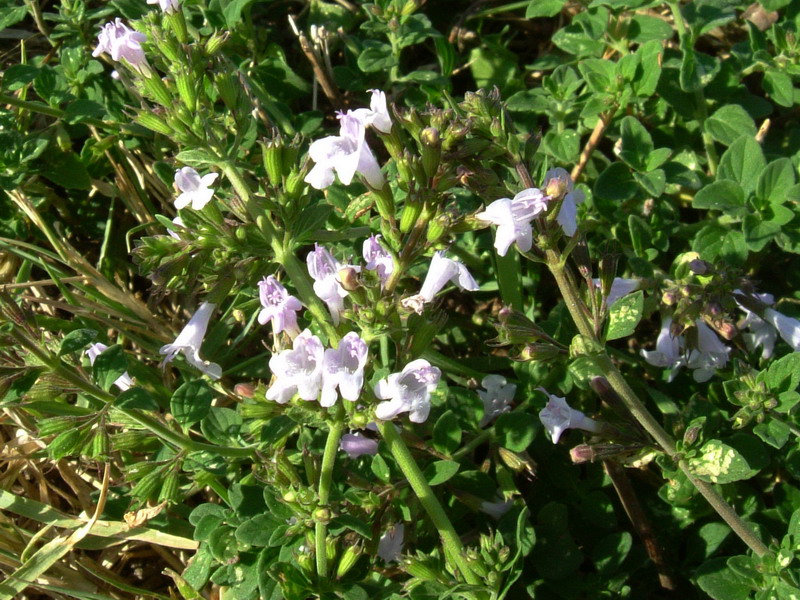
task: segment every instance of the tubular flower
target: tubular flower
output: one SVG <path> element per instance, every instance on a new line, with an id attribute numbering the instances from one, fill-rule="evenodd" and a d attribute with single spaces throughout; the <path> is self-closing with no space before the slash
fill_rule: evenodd
<path id="1" fill-rule="evenodd" d="M 340 314 L 344 308 L 343 300 L 348 294 L 339 280 L 338 273 L 345 267 L 336 260 L 326 248 L 315 244 L 315 249 L 308 254 L 306 258 L 309 274 L 314 280 L 313 289 L 317 296 L 326 303 L 330 311 L 334 325 L 338 325 L 340 318 Z"/>
<path id="2" fill-rule="evenodd" d="M 168 13 L 177 12 L 180 7 L 180 0 L 147 0 L 147 4 L 153 5 L 158 4 L 164 13 Z"/>
<path id="3" fill-rule="evenodd" d="M 270 275 L 259 282 L 259 297 L 263 307 L 258 316 L 258 322 L 263 325 L 270 321 L 272 322 L 274 335 L 278 335 L 282 331 L 286 331 L 291 337 L 295 337 L 299 332 L 297 321 L 297 312 L 302 309 L 302 305 L 297 298 L 289 294 L 285 288 L 274 276 Z"/>
<path id="4" fill-rule="evenodd" d="M 765 307 L 762 318 L 740 304 L 738 305 L 745 313 L 745 320 L 742 326 L 749 328 L 750 333 L 744 336 L 750 350 L 762 347 L 762 358 L 768 358 L 772 355 L 777 334 L 796 351 L 800 351 L 800 321 L 794 318 L 785 315 L 770 307 Z M 775 301 L 773 295 L 767 293 L 761 294 L 756 293 L 751 295 L 765 305 L 773 305 Z M 738 293 L 743 294 L 742 290 L 734 290 Z"/>
<path id="5" fill-rule="evenodd" d="M 106 350 L 107 350 L 108 346 L 102 343 L 94 343 L 84 352 L 88 357 L 91 365 L 94 365 L 96 358 Z M 122 391 L 124 391 L 130 388 L 134 385 L 133 381 L 126 371 L 112 383 L 116 386 Z"/>
<path id="6" fill-rule="evenodd" d="M 771 308 L 767 308 L 764 312 L 764 320 L 775 328 L 783 340 L 791 346 L 796 351 L 800 351 L 800 321 L 794 318 L 785 315 Z"/>
<path id="7" fill-rule="evenodd" d="M 133 30 L 123 23 L 119 17 L 104 25 L 98 37 L 98 43 L 92 54 L 95 58 L 103 53 L 109 54 L 114 61 L 125 60 L 134 69 L 146 77 L 151 72 L 141 44 L 148 39 L 145 34 Z"/>
<path id="8" fill-rule="evenodd" d="M 574 189 L 574 183 L 570 175 L 565 169 L 558 167 L 547 171 L 544 178 L 545 183 L 544 188 L 549 191 L 555 187 L 560 188 L 566 192 L 563 199 L 559 213 L 557 217 L 557 221 L 566 235 L 572 237 L 577 230 L 577 205 L 584 201 L 584 193 L 580 190 Z"/>
<path id="9" fill-rule="evenodd" d="M 487 425 L 501 414 L 509 411 L 516 389 L 516 384 L 508 384 L 504 377 L 497 375 L 488 375 L 482 379 L 481 384 L 485 390 L 479 390 L 478 394 L 484 405 L 484 415 L 480 423 L 480 428 Z"/>
<path id="10" fill-rule="evenodd" d="M 379 404 L 376 408 L 375 413 L 376 417 L 382 420 L 389 420 L 404 412 L 410 412 L 409 417 L 412 422 L 421 423 L 427 420 L 430 409 L 430 394 L 437 386 L 442 372 L 436 367 L 431 366 L 429 362 L 423 359 L 417 359 L 407 364 L 402 372 L 389 375 L 389 377 L 378 382 L 374 390 L 377 397 L 387 401 Z"/>
<path id="11" fill-rule="evenodd" d="M 371 126 L 378 131 L 382 133 L 387 134 L 391 132 L 392 124 L 387 105 L 386 96 L 384 92 L 376 89 L 370 90 L 371 94 L 370 109 L 363 108 L 352 111 L 352 115 L 359 119 L 365 126 Z"/>
<path id="12" fill-rule="evenodd" d="M 174 182 L 182 193 L 175 199 L 175 207 L 180 210 L 190 204 L 194 210 L 201 210 L 211 199 L 215 191 L 209 187 L 218 177 L 218 173 L 210 173 L 201 177 L 197 171 L 190 167 L 184 167 L 177 170 L 174 177 Z"/>
<path id="13" fill-rule="evenodd" d="M 364 241 L 362 248 L 362 254 L 366 263 L 365 269 L 376 272 L 382 284 L 384 284 L 394 270 L 394 262 L 391 255 L 379 242 L 380 235 L 373 235 Z"/>
<path id="14" fill-rule="evenodd" d="M 554 443 L 558 443 L 561 436 L 567 429 L 579 429 L 596 433 L 601 430 L 601 425 L 580 411 L 570 408 L 564 397 L 556 397 L 539 388 L 550 397 L 548 403 L 539 414 L 540 420 Z"/>
<path id="15" fill-rule="evenodd" d="M 639 289 L 640 281 L 636 279 L 631 279 L 616 277 L 613 281 L 608 296 L 604 299 L 606 306 L 611 306 L 619 299 Z M 598 278 L 592 279 L 594 287 L 601 288 L 601 280 Z"/>
<path id="16" fill-rule="evenodd" d="M 547 209 L 547 198 L 542 191 L 536 188 L 530 188 L 517 193 L 513 199 L 501 198 L 491 203 L 486 210 L 475 215 L 480 220 L 496 225 L 495 245 L 498 255 L 505 256 L 511 244 L 516 243 L 520 251 L 527 252 L 532 248 L 532 230 L 531 221 Z"/>
<path id="17" fill-rule="evenodd" d="M 216 304 L 203 302 L 173 343 L 165 345 L 158 352 L 166 356 L 161 363 L 162 368 L 168 363 L 172 361 L 179 352 L 183 353 L 187 362 L 213 379 L 220 379 L 222 372 L 220 365 L 202 359 L 199 354 L 203 339 L 207 330 L 210 318 L 214 311 Z"/>
<path id="18" fill-rule="evenodd" d="M 450 281 L 463 290 L 476 291 L 480 288 L 464 264 L 445 257 L 443 251 L 437 251 L 432 258 L 429 269 L 419 294 L 402 300 L 401 304 L 405 307 L 413 310 L 419 314 L 423 312 L 424 304 L 432 301 L 437 293 Z"/>
<path id="19" fill-rule="evenodd" d="M 340 444 L 340 449 L 348 454 L 349 458 L 354 459 L 364 455 L 373 455 L 377 454 L 378 448 L 378 442 L 358 432 L 345 434 L 341 437 Z"/>
<path id="20" fill-rule="evenodd" d="M 377 552 L 378 556 L 388 563 L 397 561 L 402 553 L 404 541 L 404 526 L 401 522 L 389 528 L 382 536 L 379 541 Z"/>
<path id="21" fill-rule="evenodd" d="M 693 370 L 693 378 L 698 382 L 704 382 L 711 378 L 716 370 L 726 366 L 730 350 L 718 337 L 709 326 L 700 320 L 695 322 L 697 337 L 696 349 L 687 349 L 686 340 L 683 336 L 673 336 L 671 332 L 672 319 L 666 316 L 662 321 L 662 327 L 656 342 L 656 349 L 652 351 L 641 350 L 641 354 L 650 365 L 669 369 L 668 382 L 673 380 L 683 366 Z"/>
<path id="22" fill-rule="evenodd" d="M 364 374 L 368 351 L 367 344 L 354 332 L 350 332 L 343 337 L 336 349 L 325 349 L 323 360 L 323 374 L 322 391 L 320 403 L 323 407 L 329 407 L 334 405 L 336 400 L 336 387 L 344 399 L 351 401 L 358 400 L 363 386 Z"/>
<path id="23" fill-rule="evenodd" d="M 307 329 L 294 338 L 292 350 L 285 350 L 270 358 L 269 366 L 276 379 L 266 393 L 266 398 L 281 404 L 285 404 L 297 393 L 301 399 L 308 401 L 317 400 L 322 384 L 323 371 L 322 366 L 324 349 L 320 339 Z"/>
<path id="24" fill-rule="evenodd" d="M 340 136 L 329 136 L 313 142 L 309 148 L 308 155 L 316 164 L 303 180 L 316 189 L 325 189 L 334 182 L 334 171 L 344 185 L 349 185 L 357 172 L 363 175 L 370 187 L 381 190 L 385 182 L 378 163 L 366 142 L 364 123 L 351 112 L 339 115 L 340 125 Z"/>

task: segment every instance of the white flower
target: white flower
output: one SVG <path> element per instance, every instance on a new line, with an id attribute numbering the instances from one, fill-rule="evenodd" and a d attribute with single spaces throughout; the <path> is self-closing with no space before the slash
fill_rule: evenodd
<path id="1" fill-rule="evenodd" d="M 106 350 L 107 350 L 108 346 L 102 343 L 94 343 L 84 352 L 88 357 L 91 365 L 94 365 L 96 358 Z M 126 371 L 122 375 L 113 382 L 122 392 L 132 387 L 134 383 Z"/>
<path id="2" fill-rule="evenodd" d="M 662 319 L 662 327 L 656 342 L 656 349 L 652 351 L 641 350 L 641 354 L 650 365 L 670 369 L 668 380 L 670 383 L 677 375 L 680 369 L 685 366 L 693 371 L 693 378 L 698 382 L 704 382 L 711 378 L 716 370 L 726 366 L 730 350 L 706 324 L 699 320 L 695 322 L 695 326 L 697 334 L 697 347 L 693 349 L 686 348 L 686 341 L 683 336 L 673 337 L 670 331 L 672 320 L 669 316 Z"/>
<path id="3" fill-rule="evenodd" d="M 383 188 L 385 181 L 381 172 L 380 166 L 365 140 L 365 124 L 358 118 L 349 112 L 340 116 L 340 135 L 326 137 L 312 143 L 307 154 L 316 164 L 303 180 L 316 189 L 324 189 L 331 185 L 334 179 L 334 170 L 344 185 L 350 184 L 356 172 L 363 175 L 370 187 L 377 189 Z"/>
<path id="4" fill-rule="evenodd" d="M 437 386 L 442 372 L 436 367 L 431 366 L 427 360 L 417 359 L 407 364 L 402 372 L 389 375 L 389 377 L 378 382 L 375 387 L 375 395 L 380 399 L 387 400 L 376 407 L 375 414 L 378 419 L 389 420 L 401 413 L 406 412 L 410 413 L 409 417 L 412 422 L 421 423 L 427 420 L 430 409 L 430 394 Z"/>
<path id="5" fill-rule="evenodd" d="M 344 308 L 343 298 L 349 295 L 340 282 L 338 274 L 345 266 L 338 262 L 327 249 L 315 243 L 315 249 L 308 254 L 306 258 L 309 274 L 314 280 L 313 289 L 317 296 L 326 303 L 330 311 L 334 325 L 338 325 L 340 318 L 340 314 Z"/>
<path id="6" fill-rule="evenodd" d="M 508 384 L 504 377 L 497 375 L 488 375 L 482 379 L 481 384 L 486 390 L 478 390 L 478 394 L 484 405 L 484 415 L 480 423 L 480 427 L 484 427 L 501 414 L 509 411 L 516 389 L 516 384 Z"/>
<path id="7" fill-rule="evenodd" d="M 185 228 L 185 224 L 181 217 L 179 216 L 172 220 L 172 223 L 181 228 Z M 181 238 L 176 231 L 168 228 L 167 232 L 172 238 L 180 240 Z"/>
<path id="8" fill-rule="evenodd" d="M 340 441 L 340 449 L 348 454 L 349 458 L 354 459 L 364 455 L 373 455 L 377 454 L 378 448 L 378 442 L 358 432 L 343 435 Z"/>
<path id="9" fill-rule="evenodd" d="M 354 332 L 350 332 L 341 339 L 337 348 L 325 350 L 323 361 L 323 373 L 322 394 L 319 403 L 324 407 L 334 406 L 336 399 L 336 387 L 344 399 L 351 401 L 358 400 L 363 386 L 364 374 L 368 351 L 367 344 Z"/>
<path id="10" fill-rule="evenodd" d="M 218 177 L 218 173 L 210 173 L 200 177 L 199 173 L 194 169 L 190 167 L 184 167 L 177 170 L 174 177 L 174 182 L 182 193 L 175 199 L 175 208 L 182 209 L 191 203 L 192 208 L 196 210 L 201 210 L 211 199 L 215 190 L 208 188 Z"/>
<path id="11" fill-rule="evenodd" d="M 557 167 L 546 172 L 544 179 L 545 183 L 543 188 L 548 189 L 555 185 L 566 188 L 566 193 L 563 199 L 557 220 L 565 234 L 571 237 L 574 235 L 577 229 L 577 205 L 584 201 L 584 193 L 580 190 L 575 190 L 573 181 L 569 173 L 561 167 Z M 555 183 L 551 180 L 557 180 Z"/>
<path id="12" fill-rule="evenodd" d="M 800 351 L 800 321 L 794 318 L 789 317 L 771 308 L 767 308 L 764 312 L 764 320 L 775 328 L 783 340 L 791 346 L 796 351 Z"/>
<path id="13" fill-rule="evenodd" d="M 607 306 L 611 306 L 619 299 L 635 291 L 639 288 L 640 280 L 636 279 L 631 279 L 616 277 L 613 281 L 607 298 L 604 299 Z M 601 288 L 602 284 L 600 278 L 596 278 L 592 280 L 596 288 Z"/>
<path id="14" fill-rule="evenodd" d="M 263 307 L 258 316 L 258 322 L 263 325 L 272 320 L 273 331 L 275 335 L 285 330 L 291 337 L 295 337 L 299 332 L 296 312 L 302 309 L 302 305 L 297 298 L 288 294 L 285 287 L 271 275 L 259 281 L 259 298 Z"/>
<path id="15" fill-rule="evenodd" d="M 480 220 L 496 225 L 495 247 L 499 256 L 505 256 L 512 243 L 516 242 L 517 246 L 521 251 L 526 252 L 532 248 L 532 228 L 531 223 L 535 217 L 547 209 L 547 198 L 542 191 L 536 188 L 530 188 L 517 193 L 513 199 L 501 198 L 491 203 L 486 210 L 475 215 Z"/>
<path id="16" fill-rule="evenodd" d="M 496 520 L 500 520 L 510 509 L 513 505 L 512 501 L 502 501 L 492 502 L 485 501 L 481 503 L 480 508 L 481 511 L 487 514 Z"/>
<path id="17" fill-rule="evenodd" d="M 182 352 L 187 362 L 213 379 L 220 379 L 222 372 L 221 368 L 218 364 L 203 360 L 199 354 L 203 339 L 207 330 L 210 318 L 214 311 L 216 304 L 203 302 L 173 343 L 162 346 L 158 353 L 166 355 L 161 364 L 162 369 L 168 363 L 172 361 L 178 353 Z"/>
<path id="18" fill-rule="evenodd" d="M 119 17 L 115 21 L 105 24 L 101 29 L 96 47 L 92 54 L 95 58 L 103 53 L 108 53 L 114 61 L 124 60 L 134 69 L 145 76 L 150 75 L 150 68 L 141 45 L 147 38 L 145 34 L 133 30 L 123 23 Z"/>
<path id="19" fill-rule="evenodd" d="M 459 262 L 445 257 L 443 251 L 437 251 L 432 258 L 429 269 L 419 294 L 400 301 L 403 306 L 421 314 L 425 303 L 431 302 L 435 296 L 448 282 L 452 282 L 460 288 L 469 291 L 476 291 L 480 288 L 465 266 Z"/>
<path id="20" fill-rule="evenodd" d="M 285 350 L 270 358 L 269 366 L 276 379 L 266 393 L 266 398 L 281 404 L 285 404 L 297 393 L 301 399 L 308 401 L 317 400 L 322 384 L 322 367 L 324 348 L 319 338 L 306 329 L 295 338 L 292 350 Z"/>
<path id="21" fill-rule="evenodd" d="M 765 308 L 762 317 L 749 310 L 737 301 L 738 306 L 745 312 L 745 320 L 741 327 L 749 329 L 750 333 L 745 335 L 745 340 L 751 350 L 762 346 L 762 358 L 770 358 L 774 349 L 774 345 L 778 335 L 796 351 L 800 351 L 800 321 L 785 315 L 769 307 Z M 768 305 L 774 305 L 774 297 L 769 293 L 760 294 L 756 293 L 751 295 L 762 303 Z M 735 293 L 744 294 L 741 290 L 735 290 Z"/>
<path id="22" fill-rule="evenodd" d="M 384 92 L 376 89 L 370 90 L 371 94 L 370 109 L 362 108 L 352 111 L 352 115 L 359 119 L 366 126 L 371 126 L 382 133 L 387 134 L 391 132 L 392 124 L 387 105 L 386 96 Z"/>
<path id="23" fill-rule="evenodd" d="M 147 0 L 147 4 L 158 4 L 162 10 L 166 13 L 177 12 L 180 7 L 180 0 Z"/>
<path id="24" fill-rule="evenodd" d="M 581 429 L 587 431 L 596 433 L 600 431 L 601 427 L 599 423 L 588 417 L 582 412 L 571 408 L 566 402 L 565 398 L 551 395 L 542 389 L 549 397 L 548 405 L 539 413 L 540 420 L 545 427 L 554 444 L 558 442 L 561 436 L 567 429 Z"/>
<path id="25" fill-rule="evenodd" d="M 367 263 L 365 267 L 367 270 L 376 271 L 382 284 L 384 284 L 394 270 L 394 262 L 391 255 L 379 242 L 380 235 L 373 235 L 363 242 L 362 253 L 364 259 Z"/>
<path id="26" fill-rule="evenodd" d="M 379 541 L 377 552 L 378 556 L 388 563 L 397 561 L 403 549 L 404 539 L 404 526 L 401 522 L 389 528 L 382 536 Z"/>

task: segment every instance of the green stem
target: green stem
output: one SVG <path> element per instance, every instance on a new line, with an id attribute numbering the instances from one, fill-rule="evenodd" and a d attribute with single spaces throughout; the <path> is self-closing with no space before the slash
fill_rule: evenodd
<path id="1" fill-rule="evenodd" d="M 594 361 L 633 416 L 664 451 L 677 465 L 720 516 L 757 556 L 764 556 L 769 550 L 748 524 L 742 520 L 711 484 L 697 478 L 692 472 L 687 462 L 678 454 L 674 440 L 649 412 L 614 364 L 605 350 L 592 356 Z M 584 304 L 558 253 L 554 250 L 547 250 L 548 266 L 554 276 L 573 319 L 581 334 L 593 341 L 599 343 L 593 327 L 589 321 Z"/>
<path id="2" fill-rule="evenodd" d="M 0 104 L 6 104 L 14 106 L 37 113 L 53 117 L 59 119 L 64 117 L 65 111 L 41 103 L 22 100 L 14 96 L 0 93 Z M 83 124 L 94 126 L 106 130 L 117 132 L 125 131 L 134 132 L 132 128 L 118 123 L 108 122 L 94 118 L 86 117 L 81 120 Z"/>
<path id="3" fill-rule="evenodd" d="M 445 553 L 450 561 L 458 570 L 467 583 L 474 585 L 482 585 L 481 579 L 470 569 L 461 540 L 443 508 L 439 502 L 407 447 L 391 422 L 384 422 L 378 421 L 378 428 L 385 442 L 416 495 L 428 514 L 441 537 Z"/>
<path id="4" fill-rule="evenodd" d="M 327 505 L 329 501 L 331 487 L 336 456 L 339 448 L 339 443 L 345 426 L 344 419 L 344 411 L 341 400 L 337 404 L 333 423 L 331 423 L 324 451 L 319 480 L 319 509 L 328 510 Z M 327 514 L 322 518 L 317 519 L 315 526 L 316 565 L 318 575 L 322 581 L 327 575 L 328 569 L 326 540 L 327 542 L 327 525 L 331 514 Z"/>

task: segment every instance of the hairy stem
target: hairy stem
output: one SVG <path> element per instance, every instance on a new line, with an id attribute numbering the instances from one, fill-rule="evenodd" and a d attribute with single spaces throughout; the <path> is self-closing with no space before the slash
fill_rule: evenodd
<path id="1" fill-rule="evenodd" d="M 452 565 L 456 567 L 466 582 L 473 585 L 478 585 L 482 583 L 479 577 L 471 570 L 467 561 L 462 543 L 454 527 L 450 521 L 444 509 L 432 491 L 419 467 L 402 439 L 395 429 L 392 422 L 379 422 L 378 427 L 385 442 L 416 495 L 428 514 L 441 537 L 445 553 Z"/>
<path id="2" fill-rule="evenodd" d="M 318 495 L 319 499 L 319 509 L 327 509 L 332 481 L 336 455 L 338 451 L 340 439 L 345 426 L 342 400 L 337 404 L 333 423 L 331 423 L 324 451 L 320 474 Z M 316 521 L 315 528 L 316 563 L 317 573 L 321 580 L 326 577 L 328 571 L 326 542 L 327 538 L 327 526 L 330 515 L 326 515 Z"/>

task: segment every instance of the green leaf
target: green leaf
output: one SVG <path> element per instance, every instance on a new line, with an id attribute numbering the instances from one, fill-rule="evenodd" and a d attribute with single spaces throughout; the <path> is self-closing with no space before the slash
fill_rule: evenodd
<path id="1" fill-rule="evenodd" d="M 202 420 L 200 424 L 202 433 L 211 443 L 226 446 L 237 446 L 241 445 L 241 430 L 243 422 L 242 417 L 234 410 L 228 408 L 212 406 L 208 414 Z"/>
<path id="2" fill-rule="evenodd" d="M 393 55 L 391 45 L 377 42 L 369 42 L 359 56 L 357 62 L 359 68 L 366 73 L 381 71 L 387 71 L 397 64 L 397 58 Z"/>
<path id="3" fill-rule="evenodd" d="M 534 416 L 527 413 L 516 412 L 514 413 L 504 413 L 499 416 L 494 426 L 495 438 L 498 444 L 503 447 L 515 452 L 521 452 L 527 449 L 527 448 L 533 440 L 540 426 L 538 419 Z"/>
<path id="4" fill-rule="evenodd" d="M 753 428 L 753 433 L 759 437 L 764 442 L 777 449 L 781 449 L 787 442 L 791 434 L 789 427 L 786 423 L 773 418 L 758 424 Z"/>
<path id="5" fill-rule="evenodd" d="M 424 475 L 430 486 L 435 486 L 444 483 L 455 475 L 459 469 L 459 465 L 457 462 L 449 460 L 440 460 L 432 463 L 424 470 Z"/>
<path id="6" fill-rule="evenodd" d="M 531 0 L 526 9 L 525 17 L 528 19 L 543 17 L 552 17 L 556 15 L 562 10 L 565 0 Z"/>
<path id="7" fill-rule="evenodd" d="M 775 103 L 785 107 L 791 107 L 794 103 L 794 90 L 791 78 L 786 72 L 776 69 L 768 69 L 765 74 L 762 83 L 764 89 Z"/>
<path id="8" fill-rule="evenodd" d="M 744 192 L 739 184 L 735 181 L 728 179 L 720 179 L 699 190 L 691 202 L 694 209 L 718 210 L 733 215 L 739 215 L 745 208 L 745 197 Z"/>
<path id="9" fill-rule="evenodd" d="M 67 334 L 62 341 L 59 349 L 58 356 L 60 356 L 81 350 L 94 340 L 98 335 L 97 331 L 89 329 L 77 329 Z"/>
<path id="10" fill-rule="evenodd" d="M 661 169 L 657 169 L 644 173 L 634 172 L 633 177 L 636 181 L 648 194 L 654 198 L 657 198 L 661 196 L 666 186 L 666 177 L 665 172 Z"/>
<path id="11" fill-rule="evenodd" d="M 620 202 L 628 200 L 634 196 L 639 189 L 639 184 L 634 180 L 629 168 L 624 162 L 615 162 L 610 165 L 600 174 L 595 183 L 593 191 L 594 195 L 603 199 L 616 202 Z"/>
<path id="12" fill-rule="evenodd" d="M 73 428 L 61 433 L 52 440 L 47 446 L 47 452 L 49 457 L 53 460 L 58 460 L 64 457 L 77 452 L 80 448 L 85 438 L 85 430 L 81 428 Z"/>
<path id="13" fill-rule="evenodd" d="M 448 410 L 440 416 L 433 428 L 432 442 L 435 449 L 440 452 L 447 455 L 451 454 L 460 446 L 462 437 L 462 431 L 455 415 L 452 411 Z"/>
<path id="14" fill-rule="evenodd" d="M 648 156 L 646 162 L 645 170 L 649 172 L 659 167 L 668 160 L 672 153 L 672 151 L 668 148 L 659 148 L 652 151 Z"/>
<path id="15" fill-rule="evenodd" d="M 753 214 L 749 214 L 744 218 L 743 225 L 743 230 L 746 243 L 749 250 L 756 252 L 760 251 L 781 232 L 781 227 L 777 223 L 769 221 L 764 221 L 759 215 Z"/>
<path id="16" fill-rule="evenodd" d="M 4 7 L 4 13 L 0 17 L 0 30 L 8 28 L 23 20 L 27 15 L 27 8 L 23 5 L 12 7 Z"/>
<path id="17" fill-rule="evenodd" d="M 589 58 L 579 62 L 578 67 L 581 73 L 584 77 L 589 87 L 594 91 L 602 94 L 611 92 L 616 86 L 616 72 L 615 63 L 606 60 Z"/>
<path id="18" fill-rule="evenodd" d="M 757 473 L 758 469 L 752 469 L 745 458 L 734 448 L 718 440 L 709 440 L 702 447 L 695 456 L 688 460 L 689 467 L 694 475 L 707 482 L 723 484 L 748 479 Z"/>
<path id="19" fill-rule="evenodd" d="M 639 171 L 644 170 L 648 155 L 652 152 L 654 148 L 651 136 L 642 124 L 635 117 L 627 116 L 622 119 L 620 127 L 621 137 L 621 145 L 619 153 L 619 157 L 631 167 Z"/>
<path id="20" fill-rule="evenodd" d="M 787 355 L 779 359 L 772 362 L 767 370 L 762 372 L 758 378 L 759 381 L 763 379 L 771 393 L 776 394 L 780 394 L 786 392 L 793 392 L 800 383 L 800 353 L 795 352 Z"/>
<path id="21" fill-rule="evenodd" d="M 85 99 L 80 99 L 74 101 L 67 106 L 64 113 L 64 119 L 67 123 L 72 124 L 79 123 L 88 118 L 101 119 L 107 114 L 104 106 L 94 101 Z"/>
<path id="22" fill-rule="evenodd" d="M 5 69 L 2 79 L 2 87 L 10 91 L 15 91 L 24 87 L 36 79 L 40 71 L 38 68 L 31 65 L 21 64 L 15 64 Z"/>
<path id="23" fill-rule="evenodd" d="M 679 82 L 681 89 L 685 92 L 694 92 L 707 86 L 720 70 L 720 61 L 716 58 L 703 53 L 697 52 L 683 44 L 683 54 L 679 76 Z M 686 36 L 687 43 L 690 36 Z"/>
<path id="24" fill-rule="evenodd" d="M 697 570 L 697 580 L 698 586 L 714 600 L 746 600 L 750 597 L 751 587 L 745 580 L 728 568 L 726 557 L 720 557 L 709 560 Z"/>
<path id="25" fill-rule="evenodd" d="M 390 478 L 390 470 L 388 465 L 385 460 L 380 454 L 377 454 L 372 457 L 371 466 L 372 471 L 381 481 L 388 482 Z"/>
<path id="26" fill-rule="evenodd" d="M 606 577 L 616 572 L 631 550 L 632 544 L 632 537 L 630 533 L 623 531 L 621 532 L 616 532 L 606 536 L 598 541 L 592 550 L 592 559 L 600 575 Z"/>
<path id="27" fill-rule="evenodd" d="M 795 185 L 796 179 L 794 166 L 789 158 L 781 158 L 769 163 L 759 176 L 756 188 L 756 196 L 760 199 L 770 203 L 782 203 L 786 201 L 790 189 Z"/>
<path id="28" fill-rule="evenodd" d="M 241 12 L 254 0 L 227 0 L 221 3 L 223 15 L 227 24 L 227 28 L 233 30 L 242 22 Z"/>
<path id="29" fill-rule="evenodd" d="M 758 179 L 766 164 L 760 144 L 751 136 L 742 136 L 732 143 L 722 156 L 720 160 L 717 179 L 730 179 L 739 183 L 747 196 L 755 190 Z"/>
<path id="30" fill-rule="evenodd" d="M 671 25 L 661 18 L 646 15 L 636 14 L 631 19 L 628 25 L 628 30 L 626 38 L 632 42 L 642 44 L 649 41 L 657 41 L 668 40 L 672 38 L 674 33 Z"/>
<path id="31" fill-rule="evenodd" d="M 41 175 L 54 183 L 68 189 L 88 190 L 91 186 L 91 179 L 86 167 L 75 153 L 69 152 L 64 153 L 52 150 L 43 155 L 38 163 Z"/>
<path id="32" fill-rule="evenodd" d="M 127 358 L 123 349 L 120 345 L 114 345 L 109 347 L 96 358 L 92 370 L 94 379 L 103 390 L 108 391 L 116 380 L 127 370 Z"/>
<path id="33" fill-rule="evenodd" d="M 267 546 L 275 528 L 284 524 L 270 514 L 260 514 L 245 521 L 235 529 L 235 536 L 238 541 L 253 546 L 263 547 Z"/>
<path id="34" fill-rule="evenodd" d="M 287 436 L 293 433 L 297 427 L 297 423 L 286 415 L 279 415 L 270 419 L 262 428 L 260 434 L 260 438 L 261 442 L 275 444 Z"/>
<path id="35" fill-rule="evenodd" d="M 346 529 L 359 533 L 360 535 L 368 540 L 372 540 L 372 531 L 370 526 L 362 520 L 350 515 L 345 514 L 337 517 L 330 522 L 329 530 L 333 535 L 337 535 Z"/>
<path id="36" fill-rule="evenodd" d="M 606 334 L 606 340 L 610 341 L 631 335 L 640 321 L 642 316 L 644 301 L 643 292 L 640 290 L 616 300 L 609 309 L 609 317 Z"/>
<path id="37" fill-rule="evenodd" d="M 585 33 L 584 29 L 578 24 L 574 23 L 558 30 L 552 38 L 552 42 L 559 48 L 566 53 L 574 55 L 579 58 L 593 56 L 597 57 L 601 56 L 605 46 L 603 42 L 593 39 Z"/>
<path id="38" fill-rule="evenodd" d="M 170 410 L 177 422 L 184 428 L 189 427 L 206 417 L 209 412 L 214 396 L 210 387 L 201 379 L 184 383 L 173 394 L 170 401 Z"/>
<path id="39" fill-rule="evenodd" d="M 639 65 L 636 70 L 636 75 L 631 81 L 631 85 L 635 93 L 641 97 L 650 97 L 655 93 L 660 77 L 662 71 L 661 60 L 663 53 L 663 47 L 660 41 L 656 40 L 651 40 L 640 47 L 635 54 L 639 62 Z"/>
<path id="40" fill-rule="evenodd" d="M 127 409 L 138 409 L 156 411 L 160 408 L 157 402 L 148 391 L 140 387 L 132 387 L 120 393 L 113 402 L 115 407 Z"/>
<path id="41" fill-rule="evenodd" d="M 175 161 L 194 167 L 210 164 L 214 164 L 215 165 L 219 163 L 219 159 L 209 152 L 201 149 L 190 149 L 179 152 L 175 157 Z"/>
<path id="42" fill-rule="evenodd" d="M 568 163 L 574 162 L 577 158 L 580 150 L 579 144 L 580 140 L 578 135 L 575 131 L 570 129 L 560 133 L 553 131 L 548 131 L 543 138 L 542 145 L 543 149 L 549 154 L 561 162 Z"/>
<path id="43" fill-rule="evenodd" d="M 704 127 L 706 132 L 711 135 L 713 139 L 721 143 L 729 146 L 737 139 L 742 136 L 755 136 L 757 130 L 754 122 L 751 116 L 740 106 L 736 104 L 730 104 L 719 109 L 705 121 Z"/>
<path id="44" fill-rule="evenodd" d="M 736 266 L 743 264 L 747 258 L 748 254 L 746 241 L 742 232 L 729 229 L 720 225 L 712 223 L 706 226 L 696 235 L 691 248 L 700 254 L 702 259 L 712 262 L 719 258 L 723 259 L 731 265 Z"/>

